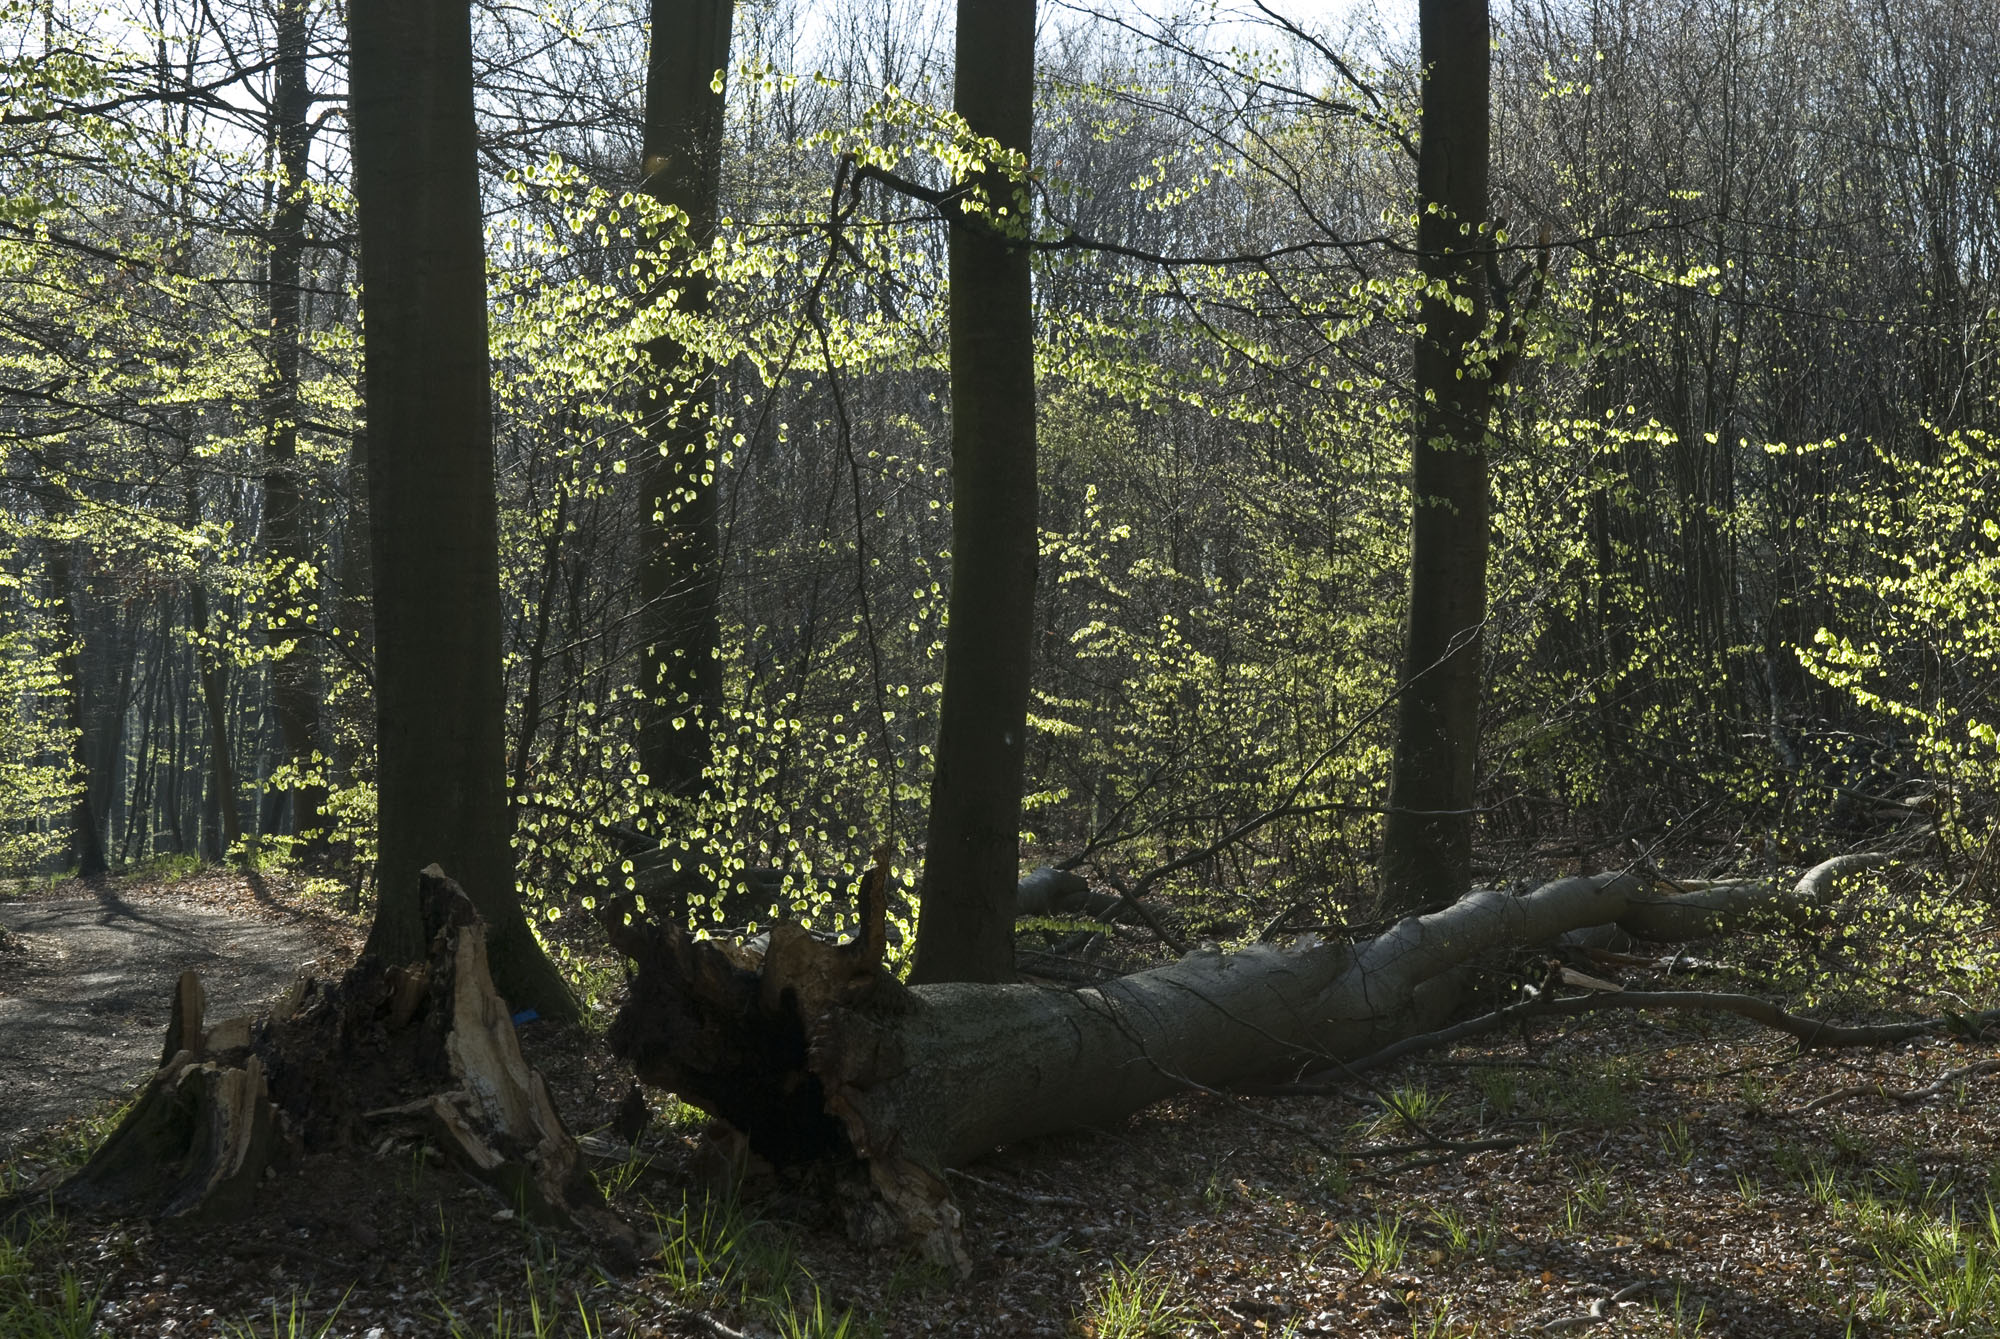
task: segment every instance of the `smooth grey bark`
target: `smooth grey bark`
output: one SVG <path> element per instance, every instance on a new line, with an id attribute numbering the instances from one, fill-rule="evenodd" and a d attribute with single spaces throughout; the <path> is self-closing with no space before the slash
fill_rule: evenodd
<path id="1" fill-rule="evenodd" d="M 513 1005 L 564 1020 L 576 1016 L 575 1000 L 527 926 L 516 889 L 505 795 L 504 721 L 495 478 L 491 436 L 484 251 L 477 177 L 469 10 L 462 0 L 354 0 L 350 7 L 350 103 L 363 280 L 370 531 L 374 591 L 379 835 L 378 908 L 366 947 L 391 962 L 421 959 L 425 950 L 418 892 L 420 870 L 436 862 L 466 889 L 487 923 L 495 983 Z"/>
<path id="2" fill-rule="evenodd" d="M 1013 976 L 1013 926 L 1038 556 L 1034 339 L 1030 253 L 1008 239 L 1028 221 L 1025 195 L 1003 171 L 988 171 L 961 185 L 984 196 L 980 214 L 955 219 L 949 239 L 953 513 L 949 619 L 913 982 L 1005 981 Z M 1024 155 L 1032 148 L 1035 0 L 959 0 L 954 104 L 972 131 Z"/>
<path id="3" fill-rule="evenodd" d="M 1431 286 L 1421 305 L 1415 353 L 1416 423 L 1413 443 L 1411 556 L 1408 613 L 1388 805 L 1380 861 L 1381 903 L 1389 911 L 1403 911 L 1457 896 L 1469 887 L 1489 533 L 1487 434 L 1493 387 L 1491 363 L 1479 348 L 1488 320 L 1485 269 L 1493 242 L 1488 226 L 1490 24 L 1486 0 L 1422 0 L 1419 11 L 1423 71 L 1418 187 L 1420 270 Z"/>
<path id="4" fill-rule="evenodd" d="M 653 787 L 675 797 L 699 793 L 711 756 L 712 730 L 721 710 L 719 463 L 710 450 L 716 405 L 716 377 L 699 354 L 664 335 L 646 346 L 654 377 L 645 429 L 652 452 L 641 477 L 643 552 L 639 580 L 644 612 L 643 686 L 651 699 L 640 720 L 640 762 Z M 706 247 L 717 229 L 725 100 L 716 80 L 728 67 L 734 0 L 653 0 L 643 150 L 644 189 L 656 200 L 686 214 L 688 244 L 695 251 Z M 705 316 L 710 306 L 714 282 L 704 269 L 691 266 L 672 277 L 679 310 Z M 656 276 L 654 289 L 667 287 L 667 276 Z"/>

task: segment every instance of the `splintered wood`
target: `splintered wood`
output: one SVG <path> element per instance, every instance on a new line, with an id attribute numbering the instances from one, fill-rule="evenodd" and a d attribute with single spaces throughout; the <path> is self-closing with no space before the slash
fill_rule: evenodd
<path id="1" fill-rule="evenodd" d="M 522 1056 L 508 1004 L 495 991 L 488 966 L 485 931 L 463 890 L 434 865 L 422 872 L 421 896 L 430 948 L 426 962 L 394 966 L 363 958 L 338 981 L 300 977 L 267 1014 L 206 1025 L 204 991 L 196 974 L 183 974 L 174 990 L 161 1066 L 117 1128 L 86 1164 L 54 1189 L 56 1203 L 75 1208 L 112 1208 L 156 1218 L 193 1219 L 235 1216 L 251 1207 L 262 1184 L 313 1152 L 374 1147 L 387 1134 L 429 1138 L 470 1175 L 495 1188 L 508 1205 L 543 1220 L 583 1226 L 602 1242 L 630 1251 L 633 1232 L 605 1209 L 540 1075 Z"/>

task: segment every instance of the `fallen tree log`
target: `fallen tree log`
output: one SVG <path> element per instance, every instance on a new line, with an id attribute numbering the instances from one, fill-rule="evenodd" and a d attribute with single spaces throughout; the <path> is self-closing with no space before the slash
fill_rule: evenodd
<path id="1" fill-rule="evenodd" d="M 1016 919 L 1045 916 L 1082 916 L 1104 921 L 1136 920 L 1124 900 L 1115 895 L 1094 892 L 1085 877 L 1072 871 L 1043 866 L 1023 877 L 1017 884 L 1015 910 Z"/>
<path id="2" fill-rule="evenodd" d="M 605 917 L 614 945 L 637 965 L 610 1040 L 646 1083 L 672 1090 L 740 1131 L 753 1151 L 777 1164 L 846 1159 L 864 1169 L 890 1218 L 855 1224 L 866 1235 L 905 1231 L 935 1260 L 963 1263 L 959 1219 L 942 1174 L 1003 1144 L 1068 1129 L 1108 1125 L 1153 1102 L 1184 1090 L 1282 1082 L 1436 1027 L 1455 1005 L 1460 971 L 1478 952 L 1547 941 L 1585 926 L 1619 924 L 1638 937 L 1679 936 L 1796 895 L 1821 896 L 1838 875 L 1884 862 L 1870 857 L 1818 867 L 1789 889 L 1764 880 L 1686 889 L 1630 873 L 1563 879 L 1521 896 L 1478 890 L 1441 911 L 1405 919 L 1372 939 L 1349 944 L 1303 937 L 1287 947 L 1259 944 L 1228 954 L 1207 946 L 1159 968 L 1075 991 L 1011 983 L 903 986 L 879 967 L 879 956 L 819 942 L 792 924 L 774 926 L 766 953 L 690 938 L 677 927 L 654 925 L 615 899 Z"/>
<path id="3" fill-rule="evenodd" d="M 422 873 L 421 906 L 430 949 L 425 962 L 395 966 L 366 956 L 336 982 L 301 976 L 267 1014 L 206 1025 L 204 991 L 195 973 L 182 974 L 172 1001 L 161 1066 L 110 1136 L 85 1164 L 48 1191 L 57 1207 L 195 1220 L 234 1217 L 250 1208 L 265 1181 L 312 1152 L 372 1147 L 396 1132 L 429 1139 L 466 1172 L 496 1189 L 507 1204 L 543 1221 L 578 1225 L 615 1250 L 629 1250 L 636 1237 L 606 1209 L 539 1075 L 522 1057 L 508 1005 L 496 992 L 487 966 L 485 929 L 464 892 L 434 865 Z"/>

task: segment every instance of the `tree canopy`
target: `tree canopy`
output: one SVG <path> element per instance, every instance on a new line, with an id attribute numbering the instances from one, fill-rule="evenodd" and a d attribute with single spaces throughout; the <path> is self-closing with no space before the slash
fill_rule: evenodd
<path id="1" fill-rule="evenodd" d="M 1404 528 L 1438 508 L 1405 474 L 1434 394 L 1412 356 L 1436 293 L 1417 170 L 1421 60 L 1398 29 L 1060 11 L 1037 38 L 1033 156 L 982 136 L 954 110 L 948 26 L 931 9 L 866 9 L 820 25 L 781 5 L 738 13 L 715 144 L 716 217 L 694 221 L 645 166 L 646 29 L 629 7 L 576 5 L 538 17 L 480 9 L 473 22 L 504 617 L 506 784 L 522 893 L 546 921 L 627 880 L 681 900 L 694 923 L 754 924 L 787 907 L 838 925 L 846 886 L 886 840 L 905 888 L 921 868 L 952 569 L 947 247 L 973 171 L 1017 181 L 1022 214 L 999 230 L 1032 261 L 1040 510 L 1022 856 L 1134 878 L 1157 866 L 1226 907 L 1262 889 L 1304 881 L 1336 912 L 1370 895 L 1400 701 L 1437 675 L 1402 656 Z M 1989 868 L 1993 771 L 1990 300 L 1994 215 L 1985 33 L 1948 6 L 1862 13 L 1631 4 L 1613 10 L 1501 5 L 1492 12 L 1491 209 L 1468 338 L 1511 350 L 1479 446 L 1491 469 L 1492 555 L 1478 666 L 1469 870 L 1495 866 L 1495 849 L 1733 826 L 1778 847 L 1920 803 L 1960 868 Z M 178 850 L 314 850 L 328 878 L 370 869 L 377 816 L 360 291 L 351 201 L 345 29 L 311 3 L 157 15 L 49 5 L 10 8 L 4 121 L 9 661 L 20 723 L 6 751 L 32 800 L 7 824 L 19 861 L 94 833 L 113 864 Z M 685 605 L 646 517 L 677 514 L 682 486 L 714 522 L 712 681 L 661 677 L 659 609 Z M 661 778 L 660 732 L 705 738 L 705 779 Z M 659 470 L 663 414 L 693 467 Z"/>

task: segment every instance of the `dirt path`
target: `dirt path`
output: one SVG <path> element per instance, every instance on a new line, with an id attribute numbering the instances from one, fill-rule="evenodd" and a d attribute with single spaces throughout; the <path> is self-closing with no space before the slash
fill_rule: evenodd
<path id="1" fill-rule="evenodd" d="M 286 908 L 263 882 L 225 872 L 162 887 L 117 881 L 72 882 L 26 896 L 0 897 L 0 1160 L 41 1130 L 129 1092 L 157 1067 L 171 985 L 185 969 L 202 973 L 212 1020 L 255 1011 L 282 990 L 308 961 L 325 962 L 339 950 L 337 933 Z"/>

